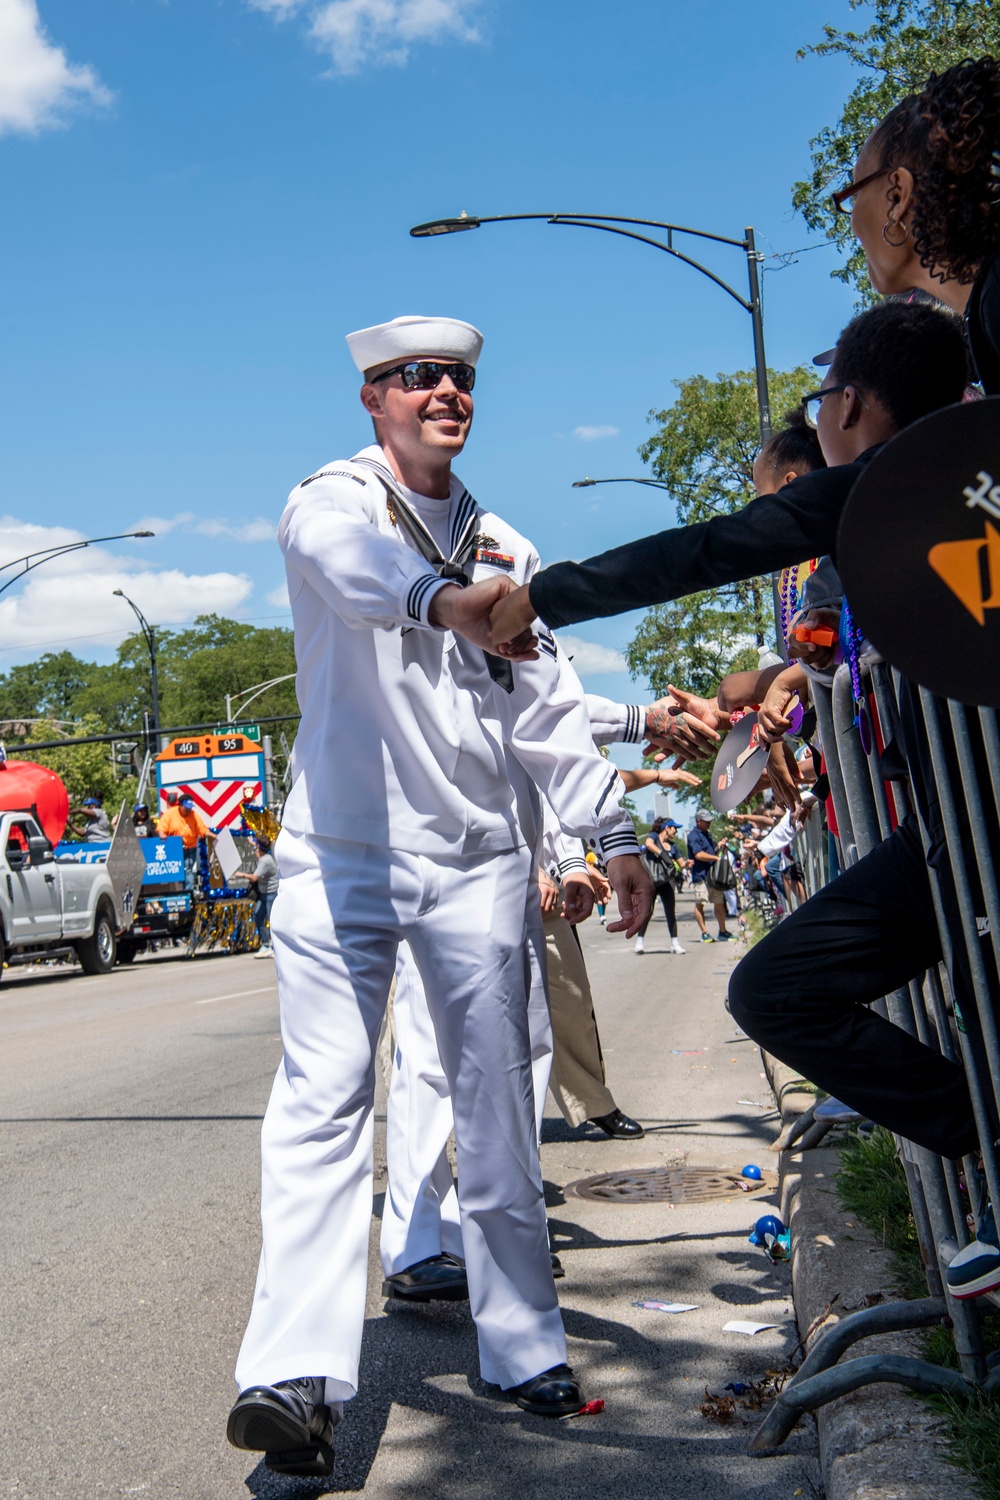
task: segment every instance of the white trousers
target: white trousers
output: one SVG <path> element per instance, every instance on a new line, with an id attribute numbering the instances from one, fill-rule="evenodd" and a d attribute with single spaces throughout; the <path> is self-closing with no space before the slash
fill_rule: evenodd
<path id="1" fill-rule="evenodd" d="M 282 879 L 271 917 L 284 1050 L 262 1128 L 262 1252 L 251 1316 L 236 1366 L 238 1388 L 323 1374 L 328 1402 L 355 1395 L 365 1307 L 368 1236 L 371 1216 L 375 1051 L 400 942 L 407 941 L 421 977 L 455 1113 L 462 1236 L 483 1378 L 507 1388 L 566 1360 L 565 1339 L 551 1272 L 532 1092 L 525 953 L 525 891 L 531 863 L 524 852 L 446 860 L 294 833 L 285 828 L 275 846 Z"/>
<path id="2" fill-rule="evenodd" d="M 432 1256 L 448 1253 L 463 1261 L 465 1257 L 457 1194 L 446 1147 L 455 1123 L 451 1097 L 422 980 L 406 945 L 399 949 L 393 1010 L 395 1037 L 386 1126 L 387 1188 L 382 1218 L 380 1248 L 385 1274 L 392 1275 Z M 536 1142 L 540 1136 L 552 1059 L 552 1035 L 546 989 L 545 944 L 536 885 L 533 879 L 528 884 L 526 917 L 529 972 L 528 1015 Z"/>

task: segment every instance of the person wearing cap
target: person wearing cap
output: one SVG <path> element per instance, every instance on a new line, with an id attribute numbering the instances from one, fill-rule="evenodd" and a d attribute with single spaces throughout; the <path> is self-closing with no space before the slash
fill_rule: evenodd
<path id="1" fill-rule="evenodd" d="M 378 443 L 317 470 L 293 490 L 279 525 L 294 624 L 302 720 L 293 755 L 293 779 L 276 848 L 281 880 L 271 919 L 284 1047 L 262 1130 L 262 1253 L 257 1287 L 235 1374 L 240 1392 L 226 1430 L 234 1446 L 264 1452 L 267 1466 L 290 1475 L 331 1473 L 333 1428 L 357 1387 L 372 1197 L 373 1055 L 401 940 L 407 942 L 423 983 L 455 1109 L 463 1241 L 483 1378 L 508 1390 L 523 1409 L 556 1417 L 581 1407 L 583 1395 L 569 1366 L 551 1268 L 533 1114 L 525 965 L 526 895 L 538 822 L 537 782 L 569 835 L 587 839 L 605 859 L 622 915 L 614 929 L 635 932 L 651 895 L 617 772 L 593 748 L 580 681 L 546 630 L 531 647 L 493 656 L 487 616 L 499 597 L 532 575 L 539 562 L 529 543 L 472 498 L 450 468 L 469 436 L 481 335 L 472 325 L 447 318 L 403 317 L 347 337 Z"/>
<path id="2" fill-rule="evenodd" d="M 706 900 L 714 907 L 718 926 L 718 941 L 730 941 L 730 935 L 726 927 L 726 906 L 725 891 L 713 883 L 711 874 L 718 856 L 718 845 L 709 832 L 714 815 L 709 809 L 699 809 L 695 816 L 695 827 L 688 833 L 687 843 L 691 869 L 692 883 L 696 893 L 694 914 L 701 933 L 701 941 L 705 943 L 717 941 L 708 933 L 704 915 Z"/>
<path id="3" fill-rule="evenodd" d="M 153 837 L 158 833 L 156 825 L 150 816 L 148 805 L 144 802 L 134 805 L 132 816 L 132 820 L 136 835 L 138 838 Z"/>
<path id="4" fill-rule="evenodd" d="M 95 796 L 89 796 L 83 800 L 78 810 L 86 821 L 82 826 L 72 825 L 72 829 L 76 836 L 85 842 L 94 843 L 110 841 L 112 834 L 109 820 L 99 798 Z"/>

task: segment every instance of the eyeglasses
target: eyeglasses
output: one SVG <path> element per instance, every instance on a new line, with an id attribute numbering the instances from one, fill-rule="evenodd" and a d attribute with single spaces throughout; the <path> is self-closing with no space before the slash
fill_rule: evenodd
<path id="1" fill-rule="evenodd" d="M 464 393 L 472 392 L 475 382 L 475 368 L 465 363 L 445 363 L 436 361 L 420 360 L 398 365 L 374 377 L 374 381 L 381 381 L 393 375 L 400 375 L 404 387 L 409 390 L 434 390 L 447 375 L 458 390 Z"/>
<path id="2" fill-rule="evenodd" d="M 879 178 L 895 170 L 892 166 L 886 166 L 882 168 L 848 184 L 830 194 L 830 200 L 837 214 L 849 212 L 845 206 L 851 198 L 863 188 Z"/>
<path id="3" fill-rule="evenodd" d="M 820 405 L 824 397 L 834 393 L 846 390 L 850 387 L 846 384 L 829 387 L 808 394 L 802 398 L 800 403 L 808 426 L 813 429 L 817 429 Z"/>

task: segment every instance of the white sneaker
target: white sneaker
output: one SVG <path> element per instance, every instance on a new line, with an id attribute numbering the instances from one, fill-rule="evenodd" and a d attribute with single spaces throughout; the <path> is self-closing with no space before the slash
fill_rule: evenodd
<path id="1" fill-rule="evenodd" d="M 644 940 L 642 936 L 636 936 L 634 952 L 638 955 L 643 955 L 645 951 L 644 946 Z"/>
<path id="2" fill-rule="evenodd" d="M 675 954 L 683 955 L 686 951 L 681 945 L 678 938 L 674 937 L 671 941 L 671 951 Z"/>
<path id="3" fill-rule="evenodd" d="M 273 959 L 273 949 L 269 946 L 262 945 L 252 956 L 256 959 Z"/>

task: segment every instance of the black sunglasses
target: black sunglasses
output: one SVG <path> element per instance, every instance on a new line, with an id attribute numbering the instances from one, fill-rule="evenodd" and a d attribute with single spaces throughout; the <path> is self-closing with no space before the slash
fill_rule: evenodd
<path id="1" fill-rule="evenodd" d="M 374 377 L 374 381 L 381 381 L 397 374 L 401 377 L 404 387 L 409 390 L 434 390 L 445 376 L 449 377 L 458 390 L 465 393 L 472 392 L 475 382 L 475 368 L 465 363 L 448 363 L 426 360 L 419 360 L 401 364 L 385 371 Z"/>
<path id="2" fill-rule="evenodd" d="M 848 389 L 849 385 L 836 385 L 818 390 L 804 396 L 800 402 L 808 426 L 813 429 L 817 428 L 820 404 L 825 396 Z"/>
<path id="3" fill-rule="evenodd" d="M 846 185 L 830 194 L 830 200 L 837 214 L 848 212 L 845 206 L 852 197 L 858 193 L 861 189 L 879 178 L 892 172 L 896 169 L 890 166 L 886 166 Z"/>

